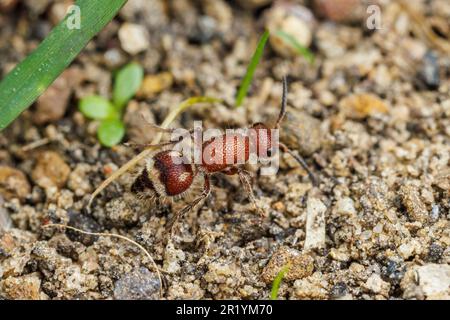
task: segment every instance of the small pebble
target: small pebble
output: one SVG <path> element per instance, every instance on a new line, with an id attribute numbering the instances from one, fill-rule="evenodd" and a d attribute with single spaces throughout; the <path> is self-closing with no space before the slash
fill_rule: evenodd
<path id="1" fill-rule="evenodd" d="M 9 214 L 4 207 L 4 200 L 1 194 L 0 195 L 0 234 L 5 231 L 9 230 L 12 226 L 12 221 L 9 215 Z"/>
<path id="2" fill-rule="evenodd" d="M 440 71 L 438 59 L 436 53 L 432 51 L 428 51 L 425 55 L 423 59 L 421 68 L 419 72 L 419 75 L 427 87 L 428 89 L 435 90 L 439 88 L 440 84 Z"/>
<path id="3" fill-rule="evenodd" d="M 390 284 L 387 282 L 383 281 L 379 275 L 377 274 L 372 274 L 367 280 L 365 284 L 366 288 L 372 292 L 376 294 L 380 294 L 384 296 L 384 297 L 388 297 L 390 288 Z"/>
<path id="4" fill-rule="evenodd" d="M 296 250 L 288 247 L 282 247 L 273 254 L 268 263 L 265 267 L 261 275 L 263 282 L 270 283 L 274 280 L 278 273 L 282 270 L 284 266 L 288 265 L 290 266 L 288 271 L 285 275 L 283 279 L 290 281 L 303 278 L 308 276 L 312 274 L 314 267 L 314 260 L 311 256 L 307 254 L 303 254 Z"/>
<path id="5" fill-rule="evenodd" d="M 33 14 L 36 16 L 37 16 L 43 13 L 49 6 L 53 0 L 26 0 L 22 1 L 24 2 L 26 6 L 31 12 Z"/>
<path id="6" fill-rule="evenodd" d="M 327 281 L 324 279 L 322 274 L 316 271 L 313 275 L 303 279 L 296 280 L 293 285 L 294 293 L 293 298 L 302 300 L 307 299 L 317 300 L 318 299 L 326 299 L 329 297 Z"/>
<path id="7" fill-rule="evenodd" d="M 339 102 L 339 107 L 346 117 L 353 119 L 362 119 L 379 114 L 387 113 L 389 109 L 384 101 L 372 94 L 354 94 L 356 95 L 351 95 L 344 98 Z"/>
<path id="8" fill-rule="evenodd" d="M 89 174 L 92 170 L 91 166 L 85 163 L 81 163 L 76 166 L 74 170 L 70 173 L 67 185 L 71 190 L 75 192 L 75 195 L 80 197 L 91 192 L 93 189 L 91 184 L 89 180 Z"/>
<path id="9" fill-rule="evenodd" d="M 114 285 L 114 298 L 117 300 L 155 300 L 159 298 L 159 294 L 160 284 L 158 278 L 154 273 L 150 272 L 147 268 L 142 267 L 131 272 L 126 274 L 116 281 Z"/>
<path id="10" fill-rule="evenodd" d="M 41 95 L 37 101 L 35 114 L 33 118 L 34 122 L 39 125 L 56 121 L 61 119 L 64 115 L 67 109 L 72 91 L 74 87 L 81 83 L 84 77 L 79 69 L 73 68 L 67 70 L 57 78 L 53 84 Z"/>
<path id="11" fill-rule="evenodd" d="M 31 190 L 30 185 L 24 173 L 16 169 L 6 166 L 0 166 L 0 193 L 6 201 L 16 197 L 23 200 L 30 194 Z"/>
<path id="12" fill-rule="evenodd" d="M 119 39 L 121 43 L 123 50 L 132 55 L 135 55 L 149 48 L 150 44 L 148 38 L 149 40 L 149 35 L 147 31 L 143 26 L 135 24 L 129 23 L 124 23 L 119 30 Z"/>
<path id="13" fill-rule="evenodd" d="M 325 247 L 325 214 L 327 207 L 320 200 L 315 198 L 309 197 L 307 201 L 306 216 L 306 237 L 304 246 L 305 250 L 310 249 L 316 249 Z"/>
<path id="14" fill-rule="evenodd" d="M 37 163 L 33 170 L 32 175 L 34 181 L 40 186 L 45 189 L 53 187 L 57 187 L 60 188 L 64 187 L 69 176 L 71 171 L 70 168 L 58 153 L 51 151 L 47 151 L 40 153 L 37 159 Z"/>
<path id="15" fill-rule="evenodd" d="M 339 282 L 331 288 L 330 293 L 331 298 L 336 299 L 340 298 L 346 295 L 348 291 L 348 289 L 347 285 L 343 282 Z"/>
<path id="16" fill-rule="evenodd" d="M 51 6 L 50 11 L 50 16 L 49 14 L 50 19 L 53 24 L 53 25 L 57 25 L 58 23 L 64 19 L 68 12 L 69 7 L 70 7 L 74 4 L 74 0 L 64 0 L 62 1 L 56 2 Z"/>
<path id="17" fill-rule="evenodd" d="M 68 225 L 75 228 L 88 232 L 92 232 L 96 233 L 101 232 L 101 226 L 94 219 L 89 216 L 73 211 L 69 211 L 69 221 Z M 87 246 L 91 245 L 96 241 L 98 237 L 91 235 L 83 234 L 74 230 L 67 229 L 66 232 L 67 236 L 73 241 L 77 241 L 82 243 Z"/>
<path id="18" fill-rule="evenodd" d="M 320 121 L 304 112 L 289 108 L 288 109 L 286 116 L 282 124 L 282 128 L 280 131 L 280 140 L 293 150 L 298 150 L 305 155 L 310 155 L 319 150 L 322 144 L 323 133 L 320 127 Z"/>
<path id="19" fill-rule="evenodd" d="M 350 198 L 346 197 L 338 200 L 335 205 L 335 210 L 337 214 L 344 215 L 353 216 L 356 214 L 356 210 L 354 205 L 354 201 Z"/>
<path id="20" fill-rule="evenodd" d="M 358 20 L 362 20 L 364 16 L 364 6 L 360 0 L 314 0 L 313 5 L 316 14 L 319 16 L 335 22 L 353 22 Z"/>
<path id="21" fill-rule="evenodd" d="M 153 98 L 157 94 L 171 87 L 173 83 L 173 75 L 169 72 L 163 72 L 158 74 L 145 76 L 142 84 L 137 94 L 138 97 L 143 98 Z"/>
<path id="22" fill-rule="evenodd" d="M 406 208 L 408 214 L 411 220 L 416 221 L 423 223 L 428 220 L 428 211 L 426 206 L 421 199 L 419 189 L 415 186 L 411 184 L 406 185 L 402 185 L 400 188 L 399 193 L 402 199 L 402 203 Z"/>
<path id="23" fill-rule="evenodd" d="M 9 277 L 4 280 L 0 282 L 0 292 L 3 292 L 7 299 L 18 300 L 40 300 L 40 291 L 41 281 L 37 273 L 18 277 Z"/>
<path id="24" fill-rule="evenodd" d="M 314 17 L 309 9 L 300 5 L 296 4 L 280 2 L 281 3 L 275 3 L 271 8 L 266 10 L 266 27 L 271 33 L 269 41 L 273 49 L 279 54 L 284 57 L 296 57 L 299 53 L 292 45 L 288 43 L 276 34 L 279 30 L 291 36 L 301 45 L 305 47 L 309 47 L 312 41 L 312 29 L 314 25 Z"/>
<path id="25" fill-rule="evenodd" d="M 428 259 L 430 262 L 434 262 L 436 263 L 440 261 L 442 257 L 444 252 L 444 247 L 437 243 L 433 243 L 429 246 L 428 251 Z"/>

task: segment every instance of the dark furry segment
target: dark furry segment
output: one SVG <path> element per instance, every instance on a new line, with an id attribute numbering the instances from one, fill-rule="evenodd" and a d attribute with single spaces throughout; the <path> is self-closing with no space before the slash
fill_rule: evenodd
<path id="1" fill-rule="evenodd" d="M 131 187 L 131 192 L 136 193 L 142 192 L 148 189 L 155 190 L 152 182 L 149 178 L 149 176 L 148 172 L 146 168 L 144 168 L 141 173 L 136 179 L 133 183 Z"/>

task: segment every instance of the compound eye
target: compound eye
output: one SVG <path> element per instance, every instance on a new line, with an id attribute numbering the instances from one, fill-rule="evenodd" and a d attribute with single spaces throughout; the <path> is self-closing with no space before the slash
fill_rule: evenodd
<path id="1" fill-rule="evenodd" d="M 274 147 L 273 147 L 267 150 L 267 157 L 269 157 L 269 158 L 275 155 L 277 151 L 278 150 Z"/>
<path id="2" fill-rule="evenodd" d="M 184 138 L 181 134 L 180 136 L 173 140 L 171 141 L 174 142 L 178 142 L 176 143 L 181 142 L 182 142 Z"/>

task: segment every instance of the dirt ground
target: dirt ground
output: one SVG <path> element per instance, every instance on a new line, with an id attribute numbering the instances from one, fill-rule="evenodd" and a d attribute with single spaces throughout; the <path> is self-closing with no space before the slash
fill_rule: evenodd
<path id="1" fill-rule="evenodd" d="M 410 11 L 398 1 L 318 1 L 130 0 L 120 13 L 80 54 L 71 66 L 37 102 L 0 135 L 0 299 L 158 299 L 161 290 L 163 299 L 268 299 L 274 278 L 286 263 L 291 266 L 280 287 L 278 299 L 450 299 L 450 2 L 446 0 L 408 1 Z M 254 192 L 267 217 L 258 224 L 257 214 L 236 176 L 214 175 L 211 197 L 184 218 L 175 237 L 167 240 L 167 223 L 200 189 L 199 185 L 186 198 L 153 204 L 138 198 L 128 190 L 139 168 L 121 177 L 96 198 L 90 211 L 85 208 L 93 189 L 138 152 L 121 144 L 113 148 L 101 147 L 95 135 L 98 122 L 87 120 L 78 110 L 78 99 L 94 93 L 110 97 L 114 71 L 129 61 L 137 61 L 145 68 L 146 80 L 137 97 L 129 103 L 125 117 L 128 132 L 125 141 L 149 142 L 155 134 L 139 117 L 140 112 L 159 124 L 173 107 L 190 96 L 205 95 L 223 99 L 224 103 L 192 107 L 171 126 L 191 128 L 194 120 L 202 120 L 205 127 L 222 129 L 247 126 L 260 121 L 272 123 L 278 114 L 284 74 L 289 76 L 288 114 L 282 126 L 281 140 L 303 155 L 320 180 L 320 187 L 314 188 L 306 173 L 289 155 L 282 155 L 277 176 L 263 176 L 252 167 Z M 0 72 L 3 76 L 36 47 L 65 13 L 72 1 L 36 0 L 0 0 Z M 312 50 L 316 58 L 312 65 L 273 33 L 242 108 L 233 108 L 235 95 L 263 29 L 286 31 Z M 130 238 L 148 250 L 163 274 L 162 288 L 149 258 L 137 246 L 117 238 L 89 236 L 56 228 L 41 228 L 48 222 L 66 224 L 86 231 L 115 233 Z M 377 2 L 381 24 L 372 29 L 367 11 L 369 3 Z"/>

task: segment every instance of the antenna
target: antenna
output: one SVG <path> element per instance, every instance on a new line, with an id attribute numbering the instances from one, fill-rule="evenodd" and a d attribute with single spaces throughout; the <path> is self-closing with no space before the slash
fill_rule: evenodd
<path id="1" fill-rule="evenodd" d="M 283 92 L 282 97 L 280 114 L 279 114 L 275 127 L 275 129 L 279 128 L 282 121 L 286 113 L 287 98 L 288 88 L 287 78 L 285 75 L 282 80 L 283 84 Z"/>

